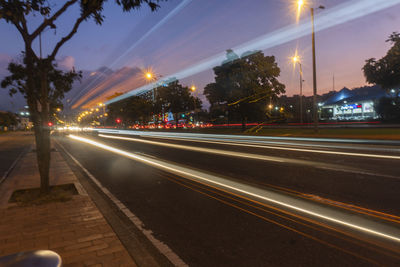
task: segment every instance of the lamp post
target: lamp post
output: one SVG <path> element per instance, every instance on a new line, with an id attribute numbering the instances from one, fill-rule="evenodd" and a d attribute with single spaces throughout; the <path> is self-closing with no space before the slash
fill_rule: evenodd
<path id="1" fill-rule="evenodd" d="M 312 6 L 310 9 L 311 14 L 312 34 L 312 50 L 313 70 L 313 110 L 314 130 L 316 132 L 318 132 L 318 116 L 317 97 L 317 91 L 316 70 L 316 62 L 315 41 L 315 35 L 314 14 L 314 9 Z M 302 0 L 298 0 L 298 10 L 300 11 L 302 6 L 304 5 L 304 1 Z M 317 7 L 320 9 L 324 9 L 326 7 L 322 6 Z"/>
<path id="2" fill-rule="evenodd" d="M 194 105 L 194 119 L 196 119 L 198 121 L 196 109 L 196 100 L 195 95 L 193 99 Z M 197 88 L 195 87 L 197 86 L 193 85 L 190 87 L 190 89 L 193 93 L 194 96 L 194 92 L 195 94 Z"/>
<path id="3" fill-rule="evenodd" d="M 302 90 L 303 79 L 302 66 L 300 60 L 298 56 L 294 56 L 293 58 L 293 62 L 296 63 L 298 63 L 299 67 L 300 85 L 300 100 L 299 98 L 300 106 L 300 122 L 302 125 L 303 121 L 303 102 L 302 95 L 303 97 Z"/>
<path id="4" fill-rule="evenodd" d="M 151 72 L 152 71 L 148 71 L 144 74 L 146 79 L 150 81 L 155 81 L 160 78 L 162 77 L 162 75 L 158 75 L 158 76 Z M 156 87 L 153 87 L 152 93 L 153 103 L 154 105 L 155 103 L 155 97 L 156 91 Z M 153 117 L 153 121 L 155 125 L 156 123 L 156 119 L 155 119 L 156 117 L 154 113 Z"/>

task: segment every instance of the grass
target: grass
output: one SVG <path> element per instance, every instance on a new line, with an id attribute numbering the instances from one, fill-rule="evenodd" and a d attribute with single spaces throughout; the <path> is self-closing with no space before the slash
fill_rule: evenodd
<path id="1" fill-rule="evenodd" d="M 50 186 L 50 192 L 47 194 L 43 194 L 40 192 L 40 188 L 24 189 L 14 191 L 9 201 L 11 203 L 15 203 L 19 206 L 25 206 L 40 205 L 53 202 L 65 202 L 71 199 L 73 195 L 77 195 L 78 193 L 74 185 L 75 184 L 66 184 L 64 185 Z"/>

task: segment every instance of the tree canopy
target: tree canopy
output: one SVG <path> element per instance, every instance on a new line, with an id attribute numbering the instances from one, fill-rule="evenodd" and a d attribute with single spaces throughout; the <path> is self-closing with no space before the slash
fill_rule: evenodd
<path id="1" fill-rule="evenodd" d="M 19 92 L 26 98 L 33 100 L 42 105 L 49 104 L 49 111 L 53 111 L 57 108 L 62 106 L 61 100 L 63 99 L 65 93 L 71 90 L 73 81 L 81 78 L 81 72 L 76 72 L 74 69 L 70 71 L 65 72 L 61 70 L 58 70 L 56 65 L 52 63 L 51 68 L 47 68 L 47 80 L 48 96 L 47 94 L 48 103 L 43 102 L 44 97 L 42 95 L 44 91 L 39 91 L 31 96 L 27 87 L 26 80 L 27 82 L 27 73 L 26 66 L 15 62 L 11 62 L 8 67 L 8 70 L 11 74 L 5 77 L 1 83 L 1 87 L 9 89 L 10 97 L 18 92 Z M 39 67 L 39 71 L 32 73 L 36 76 L 34 79 L 34 83 L 37 88 L 41 88 L 41 72 Z"/>
<path id="2" fill-rule="evenodd" d="M 140 96 L 135 96 L 113 103 L 108 106 L 109 114 L 109 120 L 114 124 L 117 118 L 121 119 L 124 126 L 136 123 L 144 125 L 151 121 L 155 118 L 157 123 L 159 119 L 157 118 L 164 118 L 166 114 L 170 112 L 174 114 L 175 122 L 178 123 L 180 113 L 185 113 L 196 109 L 201 109 L 201 100 L 192 95 L 189 87 L 182 85 L 176 80 L 158 87 Z"/>
<path id="3" fill-rule="evenodd" d="M 265 109 L 265 105 L 267 101 L 285 92 L 285 86 L 277 80 L 280 74 L 280 69 L 277 64 L 274 56 L 264 56 L 263 52 L 259 51 L 245 53 L 239 57 L 231 50 L 227 50 L 227 58 L 222 65 L 214 68 L 215 78 L 215 82 L 208 84 L 205 88 L 204 93 L 211 105 L 211 108 L 224 104 L 229 113 L 236 112 L 241 118 L 243 125 L 248 118 L 258 119 Z"/>
<path id="4" fill-rule="evenodd" d="M 45 193 L 49 192 L 50 139 L 50 130 L 47 125 L 51 115 L 51 104 L 59 101 L 70 87 L 72 82 L 78 75 L 74 72 L 65 73 L 57 70 L 54 61 L 61 47 L 77 33 L 80 26 L 84 21 L 92 20 L 100 26 L 104 20 L 103 10 L 106 0 L 70 0 L 60 1 L 38 0 L 0 0 L 0 18 L 15 27 L 20 34 L 24 43 L 23 64 L 10 63 L 9 68 L 11 75 L 5 79 L 2 85 L 11 86 L 11 94 L 19 91 L 25 95 L 34 126 L 38 164 L 41 180 L 41 191 Z M 35 39 L 39 37 L 47 29 L 57 29 L 60 22 L 58 18 L 75 7 L 79 7 L 80 12 L 72 21 L 72 25 L 50 50 L 50 53 L 44 56 L 36 54 L 32 46 Z M 158 9 L 158 3 L 162 0 L 114 0 L 115 4 L 121 7 L 124 12 L 139 8 L 146 4 L 152 11 Z M 35 28 L 32 18 L 42 20 Z"/>
<path id="5" fill-rule="evenodd" d="M 388 40 L 385 42 L 390 42 L 392 45 L 385 56 L 378 60 L 371 58 L 367 60 L 363 68 L 364 75 L 368 83 L 372 84 L 376 84 L 380 85 L 383 89 L 387 90 L 391 90 L 393 89 L 398 90 L 400 86 L 400 33 L 395 32 L 390 35 Z"/>
<path id="6" fill-rule="evenodd" d="M 156 105 L 162 106 L 162 112 L 171 112 L 174 114 L 176 122 L 177 122 L 178 113 L 194 110 L 196 105 L 196 109 L 201 107 L 201 102 L 199 99 L 192 96 L 189 87 L 180 85 L 179 81 L 174 81 L 165 86 L 161 86 L 156 89 Z"/>

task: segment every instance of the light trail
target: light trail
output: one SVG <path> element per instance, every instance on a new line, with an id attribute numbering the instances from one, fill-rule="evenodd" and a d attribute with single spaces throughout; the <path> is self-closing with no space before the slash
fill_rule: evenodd
<path id="1" fill-rule="evenodd" d="M 138 142 L 155 145 L 173 148 L 186 150 L 199 152 L 215 154 L 219 155 L 235 157 L 246 158 L 260 160 L 278 162 L 283 162 L 287 160 L 285 160 L 278 157 L 273 157 L 254 154 L 244 153 L 232 151 L 228 151 L 215 149 L 205 148 L 190 146 L 180 145 L 153 141 L 134 138 L 123 137 L 119 136 L 114 136 L 99 134 L 99 136 L 104 138 L 124 140 L 134 142 Z"/>
<path id="2" fill-rule="evenodd" d="M 327 154 L 340 155 L 360 157 L 367 157 L 374 158 L 391 159 L 400 160 L 400 156 L 373 154 L 357 153 L 351 152 L 329 151 L 324 150 L 308 149 L 298 148 L 294 148 L 275 146 L 260 145 L 250 144 L 237 143 L 233 141 L 224 141 L 226 142 L 218 141 L 207 141 L 195 139 L 184 138 L 179 140 L 187 141 L 208 143 L 237 146 L 252 147 L 280 150 L 295 151 L 313 153 Z M 169 139 L 176 140 L 176 139 L 165 137 L 157 137 L 155 138 Z"/>
<path id="3" fill-rule="evenodd" d="M 122 59 L 148 37 L 154 32 L 162 26 L 179 12 L 191 2 L 193 1 L 191 0 L 184 0 L 178 5 L 170 12 L 155 25 L 134 43 L 123 53 L 112 62 L 109 66 L 110 68 L 112 67 L 118 62 Z M 93 80 L 84 88 L 80 91 L 85 93 L 85 89 L 86 90 L 92 86 L 93 84 L 99 80 L 99 76 Z M 77 94 L 72 100 L 70 105 L 75 102 L 77 98 L 81 96 L 83 94 Z"/>
<path id="4" fill-rule="evenodd" d="M 384 159 L 400 160 L 400 156 L 394 155 L 373 154 L 367 153 L 360 153 L 350 152 L 334 151 L 320 150 L 314 149 L 296 148 L 277 146 L 273 146 L 264 144 L 260 145 L 260 144 L 265 142 L 256 142 L 256 144 L 243 144 L 248 140 L 234 140 L 235 137 L 240 138 L 239 136 L 226 135 L 224 136 L 217 136 L 220 138 L 218 139 L 209 138 L 213 135 L 203 135 L 203 138 L 183 137 L 185 136 L 179 137 L 176 134 L 172 137 L 167 135 L 159 134 L 153 134 L 142 132 L 134 132 L 129 134 L 136 134 L 147 137 L 151 137 L 163 139 L 190 141 L 216 144 L 236 146 L 261 148 L 279 150 L 296 151 L 300 152 L 315 153 L 324 154 L 339 155 L 359 157 L 377 158 Z M 221 137 L 228 137 L 229 140 L 221 140 Z M 296 144 L 284 143 L 284 145 L 300 145 Z M 126 134 L 128 133 L 122 131 L 117 133 Z M 272 144 L 275 142 L 267 142 L 267 144 Z M 329 146 L 332 148 L 339 148 L 334 146 Z M 103 130 L 99 130 L 99 132 L 104 132 Z M 107 133 L 113 133 L 109 132 L 106 130 Z M 249 135 L 248 138 L 252 138 Z M 306 146 L 310 146 L 308 143 Z"/>
<path id="5" fill-rule="evenodd" d="M 223 178 L 192 169 L 156 159 L 135 154 L 100 143 L 90 139 L 69 134 L 69 138 L 88 144 L 137 161 L 158 169 L 168 172 L 193 181 L 198 181 L 205 182 L 223 189 L 228 189 L 232 191 L 264 201 L 297 212 L 317 218 L 358 231 L 394 242 L 396 242 L 396 248 L 400 243 L 400 230 L 393 226 L 366 219 L 363 217 L 356 217 L 352 214 L 345 213 L 338 210 L 329 209 L 301 199 L 297 199 L 290 196 L 245 184 Z"/>
<path id="6" fill-rule="evenodd" d="M 345 2 L 334 7 L 321 12 L 315 19 L 316 32 L 321 31 L 379 11 L 400 4 L 400 0 L 354 0 L 349 2 Z M 259 50 L 265 50 L 300 38 L 310 34 L 309 18 L 302 20 L 299 25 L 295 24 L 287 26 L 272 32 L 233 48 L 237 54 L 242 54 L 245 52 Z M 222 52 L 199 62 L 185 69 L 165 77 L 166 80 L 173 78 L 180 80 L 185 78 L 212 68 L 219 65 L 226 59 L 225 52 Z M 132 90 L 124 94 L 106 102 L 107 105 L 135 95 L 143 94 L 154 87 L 156 83 L 152 83 Z"/>
<path id="7" fill-rule="evenodd" d="M 394 179 L 399 179 L 399 177 L 395 176 L 388 175 L 368 172 L 366 171 L 350 167 L 335 164 L 318 162 L 309 160 L 292 159 L 280 157 L 265 156 L 258 154 L 254 154 L 244 153 L 226 150 L 222 150 L 206 148 L 201 148 L 197 147 L 166 143 L 140 139 L 136 138 L 132 138 L 117 136 L 111 136 L 107 135 L 99 134 L 100 137 L 123 140 L 134 142 L 138 142 L 167 147 L 186 150 L 191 151 L 215 154 L 220 155 L 231 157 L 235 157 L 275 162 L 308 166 L 312 168 L 327 170 L 338 172 L 352 173 L 373 176 L 377 176 L 389 178 Z M 276 149 L 289 150 L 284 147 L 274 147 L 259 145 L 250 145 L 230 142 L 226 143 L 220 142 L 205 141 L 193 140 L 196 142 L 213 143 L 215 144 L 232 145 L 261 148 L 270 149 Z M 189 139 L 182 139 L 185 141 L 193 141 Z M 157 138 L 166 139 L 171 139 L 167 138 L 155 137 Z M 332 154 L 338 154 L 337 152 Z"/>

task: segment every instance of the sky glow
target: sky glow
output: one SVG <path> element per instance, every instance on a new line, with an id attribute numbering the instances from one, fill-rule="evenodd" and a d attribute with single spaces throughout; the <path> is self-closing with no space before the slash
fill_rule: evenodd
<path id="1" fill-rule="evenodd" d="M 400 0 L 355 0 L 343 3 L 329 10 L 322 11 L 315 19 L 315 24 L 316 32 L 324 30 L 364 16 L 400 4 Z M 260 37 L 233 48 L 238 55 L 248 51 L 259 50 L 263 50 L 283 44 L 310 34 L 310 22 L 308 17 L 301 20 L 298 25 L 293 24 Z M 214 56 L 199 62 L 185 69 L 165 77 L 165 81 L 171 78 L 176 78 L 180 80 L 202 72 L 220 64 L 226 57 L 225 51 Z M 153 83 L 132 90 L 122 95 L 107 101 L 106 104 L 110 104 L 132 96 L 142 94 L 150 90 L 157 85 Z"/>

